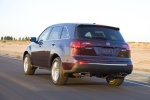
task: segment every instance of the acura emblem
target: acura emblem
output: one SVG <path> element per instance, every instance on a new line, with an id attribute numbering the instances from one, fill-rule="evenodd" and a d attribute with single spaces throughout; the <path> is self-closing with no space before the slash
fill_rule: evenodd
<path id="1" fill-rule="evenodd" d="M 106 46 L 110 46 L 110 43 L 108 42 L 106 42 Z"/>

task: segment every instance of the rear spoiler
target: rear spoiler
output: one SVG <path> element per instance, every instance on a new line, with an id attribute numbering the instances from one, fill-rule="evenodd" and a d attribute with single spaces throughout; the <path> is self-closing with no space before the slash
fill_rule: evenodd
<path id="1" fill-rule="evenodd" d="M 121 29 L 117 27 L 108 26 L 104 25 L 92 24 L 78 24 L 77 27 L 82 26 L 95 26 L 103 28 L 107 28 L 119 31 Z"/>

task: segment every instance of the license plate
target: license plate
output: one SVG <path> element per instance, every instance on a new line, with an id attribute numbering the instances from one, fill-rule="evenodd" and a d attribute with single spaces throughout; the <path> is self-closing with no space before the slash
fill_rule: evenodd
<path id="1" fill-rule="evenodd" d="M 101 54 L 108 55 L 112 55 L 113 53 L 113 49 L 107 48 L 102 48 L 101 50 Z"/>

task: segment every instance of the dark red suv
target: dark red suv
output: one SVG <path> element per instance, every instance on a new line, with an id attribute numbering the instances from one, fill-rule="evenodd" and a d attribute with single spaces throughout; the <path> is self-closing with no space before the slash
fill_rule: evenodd
<path id="1" fill-rule="evenodd" d="M 95 76 L 101 78 L 106 78 L 107 83 L 110 85 L 117 86 L 122 84 L 124 80 L 125 76 L 126 76 L 132 72 L 133 67 L 132 62 L 130 56 L 130 48 L 123 38 L 120 32 L 119 33 L 119 28 L 108 26 L 95 24 L 63 23 L 61 24 L 57 24 L 50 26 L 43 31 L 37 39 L 34 37 L 31 38 L 31 42 L 26 49 L 23 55 L 24 67 L 24 73 L 27 75 L 31 75 L 35 73 L 36 68 L 42 68 L 49 69 L 51 72 L 51 76 L 52 82 L 56 85 L 62 85 L 66 83 L 69 77 L 75 78 L 79 78 L 83 76 Z"/>

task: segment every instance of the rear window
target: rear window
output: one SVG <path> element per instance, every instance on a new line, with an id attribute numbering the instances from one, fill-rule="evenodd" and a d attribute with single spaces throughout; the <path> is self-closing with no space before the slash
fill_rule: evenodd
<path id="1" fill-rule="evenodd" d="M 117 30 L 110 28 L 105 27 L 105 28 L 98 26 L 94 26 L 84 25 L 80 25 L 82 26 L 78 26 L 77 29 L 77 37 L 83 39 L 101 39 L 115 41 L 124 41 L 124 40 L 120 32 Z"/>

